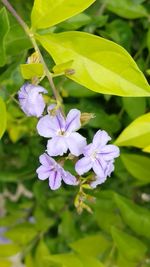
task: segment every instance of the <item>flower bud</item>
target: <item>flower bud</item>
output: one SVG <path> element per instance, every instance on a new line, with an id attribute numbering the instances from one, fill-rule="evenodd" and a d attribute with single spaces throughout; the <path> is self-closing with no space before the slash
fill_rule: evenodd
<path id="1" fill-rule="evenodd" d="M 81 124 L 82 125 L 84 125 L 88 123 L 91 119 L 95 118 L 95 117 L 94 113 L 82 113 L 80 118 Z"/>

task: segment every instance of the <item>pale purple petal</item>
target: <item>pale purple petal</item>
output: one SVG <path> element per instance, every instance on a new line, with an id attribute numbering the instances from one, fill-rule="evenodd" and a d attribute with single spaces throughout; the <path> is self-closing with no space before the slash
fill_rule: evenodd
<path id="1" fill-rule="evenodd" d="M 100 178 L 99 177 L 95 177 L 95 181 L 91 182 L 91 184 L 90 184 L 92 188 L 96 188 L 97 186 L 98 185 L 99 185 L 105 182 L 107 178 L 105 175 L 104 177 Z"/>
<path id="2" fill-rule="evenodd" d="M 70 173 L 66 171 L 63 170 L 62 178 L 65 183 L 69 185 L 78 185 L 78 182 L 75 176 L 74 176 Z"/>
<path id="3" fill-rule="evenodd" d="M 28 117 L 29 116 L 34 116 L 39 117 L 41 116 L 43 112 L 45 107 L 45 103 L 43 98 L 41 94 L 39 93 L 47 93 L 47 92 L 43 87 L 30 84 L 26 83 L 28 84 L 24 84 L 20 89 L 18 93 L 18 97 L 20 105 L 22 109 Z"/>
<path id="4" fill-rule="evenodd" d="M 113 161 L 110 161 L 110 163 L 109 161 L 105 170 L 105 174 L 106 176 L 110 176 L 111 174 L 114 170 L 114 166 Z"/>
<path id="5" fill-rule="evenodd" d="M 54 159 L 50 157 L 45 153 L 43 154 L 39 157 L 39 159 L 40 163 L 46 167 L 50 168 L 48 167 L 53 166 L 56 164 L 56 163 Z"/>
<path id="6" fill-rule="evenodd" d="M 39 93 L 36 97 L 34 103 L 33 101 L 29 102 L 30 112 L 31 115 L 32 113 L 32 116 L 40 117 L 41 116 L 43 112 L 45 107 L 45 103 L 42 95 L 40 94 Z"/>
<path id="7" fill-rule="evenodd" d="M 79 160 L 77 162 L 75 166 L 75 168 L 76 172 L 80 175 L 84 175 L 83 174 L 88 172 L 92 167 L 92 162 L 90 158 L 88 157 L 84 157 Z"/>
<path id="8" fill-rule="evenodd" d="M 56 136 L 56 134 L 58 130 L 57 125 L 55 123 L 55 118 L 49 115 L 47 115 L 41 118 L 40 119 L 37 125 L 37 130 L 40 136 L 42 136 L 48 138 Z"/>
<path id="9" fill-rule="evenodd" d="M 107 144 L 108 141 L 112 139 L 110 137 L 107 133 L 108 132 L 101 130 L 103 131 L 99 130 L 95 135 L 93 139 L 93 144 L 95 148 L 100 148 Z"/>
<path id="10" fill-rule="evenodd" d="M 119 156 L 120 152 L 119 153 L 119 148 L 117 146 L 113 145 L 108 145 L 104 146 L 101 150 L 100 153 L 103 157 L 103 159 L 107 161 L 112 160 L 117 157 Z"/>
<path id="11" fill-rule="evenodd" d="M 84 147 L 83 152 L 84 156 L 90 157 L 93 153 L 95 148 L 94 148 L 92 143 Z"/>
<path id="12" fill-rule="evenodd" d="M 66 143 L 66 137 L 62 136 L 56 136 L 58 137 L 53 137 L 52 139 L 48 141 L 47 146 L 47 151 L 50 156 L 56 156 L 60 155 L 61 156 L 65 153 L 67 152 L 68 148 L 68 147 Z"/>
<path id="13" fill-rule="evenodd" d="M 80 118 L 81 114 L 81 112 L 79 110 L 75 109 L 71 109 L 68 114 L 66 120 L 66 132 L 73 132 L 78 130 L 81 126 Z"/>
<path id="14" fill-rule="evenodd" d="M 70 151 L 72 155 L 78 156 L 82 154 L 83 152 L 83 150 L 86 145 L 86 138 L 85 138 L 81 135 L 79 133 L 73 132 L 75 133 L 71 133 L 66 139 L 67 144 Z"/>
<path id="15" fill-rule="evenodd" d="M 36 170 L 37 175 L 38 173 L 38 177 L 40 180 L 44 180 L 48 178 L 49 176 L 50 170 L 46 167 L 42 165 Z"/>
<path id="16" fill-rule="evenodd" d="M 106 176 L 105 175 L 105 171 L 107 164 L 107 163 L 103 161 L 103 160 L 99 158 L 100 159 L 96 159 L 93 163 L 93 169 L 97 176 L 102 177 Z"/>
<path id="17" fill-rule="evenodd" d="M 57 171 L 51 171 L 49 177 L 49 185 L 52 190 L 54 190 L 58 189 L 61 185 L 61 180 L 62 180 L 61 176 L 61 172 Z"/>

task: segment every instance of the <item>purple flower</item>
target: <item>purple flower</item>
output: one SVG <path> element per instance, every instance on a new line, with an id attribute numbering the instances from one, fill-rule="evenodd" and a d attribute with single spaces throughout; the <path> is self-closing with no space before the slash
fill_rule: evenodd
<path id="1" fill-rule="evenodd" d="M 74 176 L 70 173 L 64 170 L 54 159 L 50 157 L 45 153 L 41 155 L 39 159 L 41 164 L 41 165 L 36 171 L 40 180 L 44 180 L 48 178 L 49 180 L 49 185 L 52 190 L 54 190 L 58 189 L 61 185 L 62 179 L 66 184 L 71 185 L 77 185 L 78 183 L 75 176 Z"/>
<path id="2" fill-rule="evenodd" d="M 104 172 L 104 176 L 102 177 L 100 177 L 96 176 L 94 181 L 92 181 L 90 185 L 91 185 L 92 188 L 96 188 L 97 186 L 98 185 L 104 183 L 106 180 L 108 175 L 110 177 L 111 174 L 114 170 L 114 161 L 111 161 L 107 163 L 107 166 Z"/>
<path id="3" fill-rule="evenodd" d="M 21 108 L 27 116 L 34 116 L 39 117 L 41 116 L 43 112 L 45 107 L 45 103 L 43 97 L 41 93 L 47 94 L 46 93 L 48 92 L 44 88 L 40 86 L 36 86 L 31 84 L 25 83 L 20 89 L 18 93 L 18 97 Z"/>
<path id="4" fill-rule="evenodd" d="M 81 126 L 80 118 L 81 114 L 79 110 L 75 109 L 72 109 L 68 114 L 65 120 L 61 113 L 58 109 L 55 116 L 49 115 L 43 116 L 39 121 L 37 125 L 37 130 L 40 135 L 47 138 L 51 138 L 48 142 L 47 147 L 47 151 L 50 156 L 55 156 L 62 155 L 67 152 L 68 148 L 72 154 L 76 156 L 78 156 L 82 153 L 83 149 L 86 145 L 86 140 L 83 136 L 76 132 Z"/>
<path id="5" fill-rule="evenodd" d="M 107 142 L 111 139 L 109 135 L 104 131 L 99 130 L 95 135 L 92 143 L 88 145 L 83 149 L 83 153 L 84 157 L 77 161 L 75 168 L 78 174 L 82 175 L 87 172 L 91 169 L 93 169 L 96 174 L 99 178 L 98 183 L 101 181 L 102 182 L 106 179 L 107 175 L 108 177 L 114 169 L 113 162 L 114 158 L 118 157 L 119 155 L 119 149 L 117 146 L 113 145 L 107 145 Z"/>

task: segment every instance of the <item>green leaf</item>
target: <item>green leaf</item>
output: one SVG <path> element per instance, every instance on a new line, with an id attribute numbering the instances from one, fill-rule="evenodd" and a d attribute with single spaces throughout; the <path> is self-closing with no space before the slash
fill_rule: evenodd
<path id="1" fill-rule="evenodd" d="M 49 267 L 49 265 L 47 261 L 45 259 L 48 255 L 49 257 L 50 252 L 47 247 L 43 240 L 41 240 L 38 245 L 36 250 L 35 257 L 35 266 L 38 267 Z"/>
<path id="2" fill-rule="evenodd" d="M 100 93 L 117 95 L 124 96 L 150 96 L 150 87 L 147 82 L 144 76 L 139 69 L 134 61 L 128 53 L 123 48 L 116 44 L 108 40 L 87 33 L 79 32 L 62 32 L 64 33 L 44 35 L 43 36 L 37 35 L 37 38 L 43 46 L 49 53 L 53 58 L 56 64 L 61 64 L 65 62 L 73 60 L 72 67 L 74 74 L 67 75 L 67 77 L 88 88 L 92 90 Z"/>
<path id="3" fill-rule="evenodd" d="M 1 267 L 12 267 L 12 262 L 10 260 L 4 259 L 5 260 L 1 259 L 0 260 Z"/>
<path id="4" fill-rule="evenodd" d="M 92 21 L 92 18 L 88 15 L 84 13 L 80 14 L 77 14 L 77 15 L 70 18 L 68 20 L 63 22 L 58 25 L 60 27 L 66 30 L 77 30 L 79 28 L 88 24 Z"/>
<path id="5" fill-rule="evenodd" d="M 136 118 L 145 113 L 146 109 L 146 99 L 144 98 L 123 98 L 123 104 L 124 108 L 130 117 L 130 118 L 134 120 Z"/>
<path id="6" fill-rule="evenodd" d="M 0 44 L 0 66 L 1 66 L 5 65 L 6 61 L 5 44 L 5 39 L 7 34 L 9 30 L 9 22 L 7 12 L 5 8 L 2 8 L 0 11 L 0 41 L 1 39 Z"/>
<path id="7" fill-rule="evenodd" d="M 31 15 L 32 27 L 35 29 L 41 29 L 50 27 L 71 17 L 79 13 L 80 13 L 91 5 L 96 0 L 83 0 L 77 1 L 71 0 L 65 1 L 67 0 L 58 0 L 60 1 L 48 0 L 43 1 L 41 0 L 35 0 L 34 3 Z"/>
<path id="8" fill-rule="evenodd" d="M 150 145 L 150 113 L 148 113 L 146 114 L 141 116 L 135 120 L 126 128 L 123 131 L 119 136 L 115 142 L 115 144 L 119 145 L 120 146 L 132 146 L 140 148 L 142 148 L 146 147 Z"/>
<path id="9" fill-rule="evenodd" d="M 9 257 L 14 255 L 20 252 L 20 249 L 17 245 L 13 244 L 0 244 L 0 258 L 3 257 Z"/>
<path id="10" fill-rule="evenodd" d="M 108 191 L 104 191 L 100 193 L 99 193 L 97 197 L 97 200 L 95 205 L 95 209 L 94 216 L 97 223 L 100 227 L 101 229 L 110 234 L 111 230 L 111 226 L 115 226 L 120 228 L 124 227 L 123 226 L 122 220 L 120 215 L 117 211 L 115 202 L 113 200 L 113 192 Z"/>
<path id="11" fill-rule="evenodd" d="M 42 77 L 44 74 L 44 69 L 42 64 L 40 63 L 34 63 L 32 64 L 21 64 L 20 69 L 21 67 L 21 73 L 24 79 L 30 79 L 36 77 Z"/>
<path id="12" fill-rule="evenodd" d="M 76 252 L 84 256 L 90 255 L 92 257 L 96 257 L 103 253 L 105 251 L 109 248 L 111 244 L 103 234 L 99 233 L 97 233 L 97 234 L 89 236 L 86 237 L 78 240 L 70 244 L 70 247 Z"/>
<path id="13" fill-rule="evenodd" d="M 132 41 L 133 36 L 131 28 L 129 24 L 125 21 L 121 19 L 116 19 L 111 22 L 107 24 L 106 25 L 106 32 L 108 35 L 112 40 L 126 48 L 126 49 L 130 51 L 130 49 Z"/>
<path id="14" fill-rule="evenodd" d="M 2 98 L 0 96 L 0 137 L 1 139 L 6 129 L 7 119 L 6 106 Z"/>
<path id="15" fill-rule="evenodd" d="M 5 235 L 8 238 L 14 241 L 16 244 L 23 245 L 23 246 L 27 244 L 31 241 L 36 237 L 37 234 L 38 236 L 37 229 L 36 231 L 35 226 L 29 223 L 23 223 L 19 225 L 17 225 L 11 229 L 6 232 Z"/>
<path id="16" fill-rule="evenodd" d="M 149 232 L 150 226 L 150 214 L 149 210 L 145 208 L 140 206 L 133 203 L 127 199 L 123 197 L 116 194 L 114 198 L 117 205 L 121 213 L 122 217 L 124 221 L 137 235 L 147 237 L 145 238 L 150 238 L 150 230 Z"/>
<path id="17" fill-rule="evenodd" d="M 136 19 L 142 17 L 147 17 L 148 15 L 148 13 L 146 9 L 141 5 L 132 0 L 109 0 L 107 5 L 107 9 L 116 14 L 124 18 L 129 19 Z"/>
<path id="18" fill-rule="evenodd" d="M 63 83 L 62 94 L 65 94 L 65 96 L 69 96 L 78 98 L 85 97 L 89 97 L 96 96 L 97 93 L 93 92 L 94 91 L 89 90 L 83 86 L 74 82 L 75 81 L 67 80 Z"/>
<path id="19" fill-rule="evenodd" d="M 147 250 L 147 248 L 144 243 L 143 243 L 138 239 L 133 236 L 126 233 L 114 227 L 112 227 L 112 236 L 115 243 L 119 251 L 126 259 L 130 261 L 134 261 L 138 262 L 142 260 L 144 257 Z"/>
<path id="20" fill-rule="evenodd" d="M 130 154 L 123 154 L 122 152 L 121 157 L 121 158 L 126 168 L 131 175 L 137 179 L 145 184 L 146 183 L 150 183 L 150 167 L 149 169 L 150 163 L 150 158 L 142 155 Z"/>
<path id="21" fill-rule="evenodd" d="M 117 267 L 128 267 L 126 266 L 131 267 L 137 267 L 137 262 L 130 261 L 123 257 L 121 253 L 118 253 L 117 262 Z"/>
<path id="22" fill-rule="evenodd" d="M 83 265 L 83 267 L 106 267 L 102 264 L 104 263 L 102 263 L 97 259 L 93 257 L 92 256 L 91 258 L 91 254 L 86 254 L 88 255 L 80 256 L 79 257 Z M 86 256 L 89 255 L 90 255 L 90 256 Z"/>
<path id="23" fill-rule="evenodd" d="M 48 256 L 46 259 L 51 262 L 54 263 L 62 264 L 63 267 L 83 267 L 83 266 L 79 258 L 75 255 L 71 253 L 69 255 L 69 253 L 67 254 L 60 254 Z"/>
<path id="24" fill-rule="evenodd" d="M 32 48 L 32 44 L 30 40 L 20 25 L 20 24 L 17 23 L 15 18 L 14 18 L 10 15 L 9 14 L 10 24 L 10 28 L 5 40 L 6 52 L 7 55 L 10 56 L 15 55 L 19 55 L 19 59 L 22 52 L 23 54 L 27 49 Z"/>

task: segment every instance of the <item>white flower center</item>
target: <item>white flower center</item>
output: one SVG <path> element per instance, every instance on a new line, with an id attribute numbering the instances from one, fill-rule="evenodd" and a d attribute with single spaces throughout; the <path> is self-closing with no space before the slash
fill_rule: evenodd
<path id="1" fill-rule="evenodd" d="M 97 150 L 94 150 L 92 154 L 91 155 L 91 159 L 94 160 L 96 159 L 97 155 Z"/>

